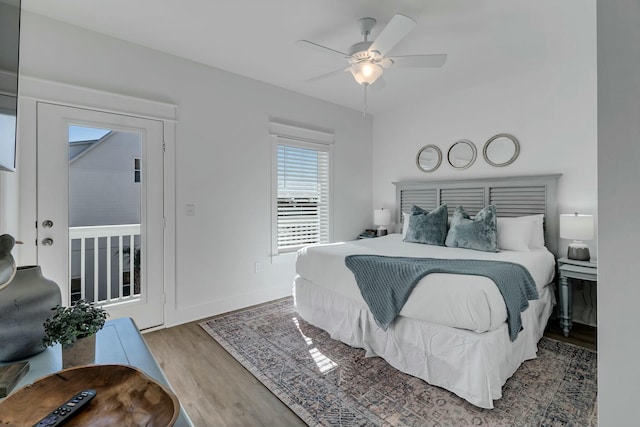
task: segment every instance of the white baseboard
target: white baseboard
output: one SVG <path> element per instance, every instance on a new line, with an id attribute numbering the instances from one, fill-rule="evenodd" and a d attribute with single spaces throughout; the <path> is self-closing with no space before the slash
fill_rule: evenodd
<path id="1" fill-rule="evenodd" d="M 291 288 L 287 291 L 283 291 L 282 287 L 270 287 L 257 292 L 253 292 L 234 296 L 229 298 L 213 301 L 205 304 L 180 308 L 171 313 L 167 313 L 167 318 L 164 327 L 165 328 L 203 319 L 217 315 L 259 304 L 292 295 Z"/>

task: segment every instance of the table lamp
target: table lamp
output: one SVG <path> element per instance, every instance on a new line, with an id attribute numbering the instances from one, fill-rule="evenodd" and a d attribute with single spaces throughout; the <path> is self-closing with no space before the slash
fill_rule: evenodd
<path id="1" fill-rule="evenodd" d="M 374 210 L 374 224 L 379 226 L 377 230 L 377 236 L 382 236 L 387 235 L 387 231 L 386 226 L 390 224 L 391 215 L 390 214 L 390 210 L 386 210 L 382 208 Z"/>
<path id="2" fill-rule="evenodd" d="M 560 214 L 560 237 L 566 239 L 571 239 L 575 240 L 568 246 L 567 258 L 575 260 L 590 261 L 589 247 L 581 240 L 592 240 L 594 233 L 594 224 L 592 215 L 587 215 L 575 213 L 573 214 Z"/>

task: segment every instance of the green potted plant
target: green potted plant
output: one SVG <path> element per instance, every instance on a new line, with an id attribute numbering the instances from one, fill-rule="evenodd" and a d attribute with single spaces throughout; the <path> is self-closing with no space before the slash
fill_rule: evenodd
<path id="1" fill-rule="evenodd" d="M 95 360 L 95 335 L 104 325 L 108 313 L 103 309 L 83 300 L 79 300 L 69 308 L 58 305 L 52 309 L 53 315 L 43 323 L 45 333 L 42 342 L 44 347 L 52 346 L 59 342 L 62 346 L 63 368 L 88 364 Z"/>

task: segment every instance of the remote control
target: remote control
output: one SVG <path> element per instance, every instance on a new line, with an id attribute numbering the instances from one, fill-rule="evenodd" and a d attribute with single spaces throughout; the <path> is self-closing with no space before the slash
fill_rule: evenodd
<path id="1" fill-rule="evenodd" d="M 66 422 L 69 418 L 73 417 L 76 413 L 92 399 L 96 396 L 96 390 L 84 390 L 77 394 L 45 417 L 32 427 L 54 427 L 59 426 Z"/>

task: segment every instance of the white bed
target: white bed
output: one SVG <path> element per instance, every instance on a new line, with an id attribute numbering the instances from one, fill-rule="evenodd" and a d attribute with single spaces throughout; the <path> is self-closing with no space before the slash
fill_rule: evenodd
<path id="1" fill-rule="evenodd" d="M 397 369 L 449 390 L 478 407 L 493 408 L 493 401 L 502 397 L 502 386 L 524 361 L 536 357 L 537 346 L 555 303 L 553 287 L 547 285 L 554 279 L 555 256 L 545 248 L 525 252 L 505 251 L 494 253 L 403 242 L 401 234 L 392 234 L 386 237 L 325 245 L 311 246 L 298 251 L 294 292 L 296 309 L 304 320 L 327 331 L 332 337 L 352 346 L 365 349 L 368 356 L 381 356 Z M 449 274 L 429 274 L 419 281 L 399 315 L 386 331 L 378 326 L 361 295 L 352 273 L 343 262 L 346 255 L 366 254 L 428 258 L 496 260 L 514 262 L 525 266 L 535 280 L 540 298 L 530 302 L 529 308 L 522 313 L 523 329 L 513 343 L 509 338 L 504 301 L 494 283 L 486 277 Z M 548 203 L 547 196 L 555 195 L 555 188 L 545 187 L 558 181 L 556 175 L 544 188 L 543 212 L 549 219 L 556 208 Z M 536 209 L 527 208 L 522 214 L 539 213 Z M 442 192 L 438 190 L 435 204 L 441 203 Z M 556 229 L 555 224 L 547 222 L 547 231 Z M 404 206 L 401 195 L 398 206 Z M 494 181 L 488 180 L 489 185 L 494 186 Z"/>

